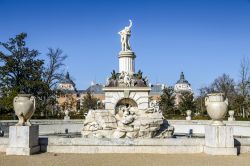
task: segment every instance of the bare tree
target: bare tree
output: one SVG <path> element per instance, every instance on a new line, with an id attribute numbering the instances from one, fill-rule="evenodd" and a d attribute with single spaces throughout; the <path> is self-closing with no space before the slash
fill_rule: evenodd
<path id="1" fill-rule="evenodd" d="M 205 100 L 205 96 L 206 98 L 207 94 L 211 93 L 214 91 L 210 88 L 212 87 L 206 86 L 199 89 L 199 94 L 195 99 L 196 109 L 196 113 L 199 114 L 204 115 L 204 114 L 206 111 Z"/>
<path id="2" fill-rule="evenodd" d="M 244 57 L 241 61 L 240 65 L 240 69 L 239 73 L 240 77 L 238 88 L 239 86 L 239 94 L 242 98 L 244 100 L 241 100 L 242 102 L 240 106 L 240 107 L 242 111 L 242 113 L 243 119 L 246 115 L 246 111 L 248 114 L 248 110 L 246 110 L 248 105 L 249 88 L 250 86 L 250 62 L 248 58 L 246 57 Z"/>
<path id="3" fill-rule="evenodd" d="M 235 82 L 233 78 L 230 78 L 230 76 L 224 73 L 224 74 L 221 75 L 223 76 L 220 76 L 214 80 L 214 81 L 211 86 L 211 87 L 214 92 L 219 92 L 224 93 L 225 97 L 231 98 L 230 97 L 235 94 Z"/>
<path id="4" fill-rule="evenodd" d="M 47 86 L 48 90 L 46 96 L 45 94 L 42 100 L 44 102 L 40 103 L 42 104 L 44 108 L 43 111 L 45 111 L 47 116 L 47 111 L 52 111 L 52 114 L 54 114 L 54 106 L 56 103 L 56 86 L 63 78 L 64 80 L 64 73 L 62 68 L 64 65 L 64 60 L 68 57 L 65 55 L 63 55 L 63 51 L 62 50 L 58 48 L 56 49 L 48 48 L 48 50 L 47 57 L 49 61 L 48 62 L 47 67 L 45 67 L 44 72 L 44 81 L 48 87 Z"/>
<path id="5" fill-rule="evenodd" d="M 200 96 L 204 98 L 208 93 L 224 93 L 225 97 L 227 97 L 229 100 L 229 104 L 230 110 L 233 103 L 234 96 L 236 95 L 235 84 L 235 83 L 234 79 L 230 77 L 230 76 L 226 74 L 222 74 L 222 75 L 218 77 L 213 81 L 211 85 L 204 87 L 200 89 Z"/>
<path id="6" fill-rule="evenodd" d="M 249 95 L 250 78 L 250 62 L 248 58 L 246 57 L 244 57 L 241 62 L 240 67 L 240 81 L 239 86 L 240 90 L 240 94 L 245 97 L 248 95 Z"/>
<path id="7" fill-rule="evenodd" d="M 68 57 L 65 55 L 63 55 L 63 51 L 62 50 L 58 48 L 56 49 L 48 48 L 48 51 L 47 56 L 49 60 L 49 63 L 46 69 L 45 70 L 45 78 L 44 78 L 46 83 L 48 84 L 50 89 L 54 88 L 60 80 L 62 80 L 64 76 L 62 69 L 62 68 L 64 65 L 64 60 Z"/>

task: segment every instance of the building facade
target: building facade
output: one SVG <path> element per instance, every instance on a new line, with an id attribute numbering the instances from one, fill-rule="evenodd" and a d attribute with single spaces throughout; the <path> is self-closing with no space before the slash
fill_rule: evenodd
<path id="1" fill-rule="evenodd" d="M 57 91 L 57 109 L 60 111 L 70 110 L 71 111 L 77 111 L 77 109 L 79 106 L 79 96 L 76 89 L 74 81 L 70 78 L 69 72 L 68 71 L 65 75 L 64 79 L 58 84 Z"/>
<path id="2" fill-rule="evenodd" d="M 71 111 L 76 112 L 80 110 L 83 102 L 84 97 L 86 96 L 89 91 L 95 98 L 96 98 L 103 103 L 105 103 L 105 92 L 103 91 L 104 85 L 96 83 L 92 81 L 90 85 L 87 89 L 83 90 L 78 90 L 75 88 L 75 84 L 70 77 L 69 73 L 67 73 L 64 80 L 63 81 L 59 83 L 58 88 L 59 92 L 57 98 L 58 107 L 61 111 L 65 111 L 65 109 L 69 109 Z M 176 95 L 175 105 L 178 106 L 181 100 L 181 97 L 182 93 L 187 92 L 192 92 L 191 84 L 185 79 L 185 75 L 181 71 L 180 78 L 176 83 L 174 87 L 175 97 Z M 149 99 L 159 101 L 162 93 L 162 90 L 167 87 L 165 84 L 148 84 L 151 89 L 149 93 Z"/>

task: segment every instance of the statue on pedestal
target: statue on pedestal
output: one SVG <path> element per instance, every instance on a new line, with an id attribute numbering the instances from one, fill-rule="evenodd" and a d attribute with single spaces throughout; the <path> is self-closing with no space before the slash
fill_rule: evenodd
<path id="1" fill-rule="evenodd" d="M 131 47 L 130 44 L 129 39 L 131 35 L 131 33 L 132 21 L 130 20 L 129 19 L 130 25 L 125 27 L 124 29 L 117 33 L 121 36 L 121 39 L 122 51 L 131 51 Z"/>

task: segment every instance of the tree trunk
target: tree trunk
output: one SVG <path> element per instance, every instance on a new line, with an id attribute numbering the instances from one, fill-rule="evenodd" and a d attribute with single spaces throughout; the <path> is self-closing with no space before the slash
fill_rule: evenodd
<path id="1" fill-rule="evenodd" d="M 245 108 L 243 106 L 242 113 L 244 119 L 245 117 Z"/>

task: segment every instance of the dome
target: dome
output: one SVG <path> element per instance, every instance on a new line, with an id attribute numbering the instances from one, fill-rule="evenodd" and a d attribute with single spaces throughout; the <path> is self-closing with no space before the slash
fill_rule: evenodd
<path id="1" fill-rule="evenodd" d="M 186 92 L 184 91 L 192 92 L 191 84 L 186 80 L 183 72 L 181 72 L 180 77 L 180 78 L 177 82 L 174 89 L 176 93 L 177 92 Z"/>
<path id="2" fill-rule="evenodd" d="M 183 72 L 181 72 L 180 78 L 177 82 L 176 84 L 186 84 L 190 85 L 188 81 L 186 80 Z"/>

